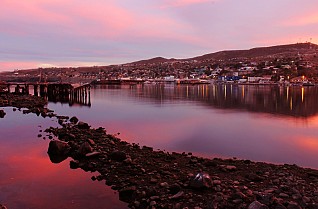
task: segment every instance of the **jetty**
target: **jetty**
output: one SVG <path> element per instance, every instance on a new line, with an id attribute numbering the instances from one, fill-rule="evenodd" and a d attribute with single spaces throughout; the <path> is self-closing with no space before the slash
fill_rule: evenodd
<path id="1" fill-rule="evenodd" d="M 20 94 L 29 94 L 33 92 L 33 95 L 42 97 L 47 98 L 48 101 L 65 103 L 69 103 L 70 105 L 77 104 L 87 106 L 91 106 L 90 95 L 91 83 L 76 83 L 74 84 L 57 82 L 59 83 L 39 82 L 0 82 L 0 91 L 4 92 Z"/>

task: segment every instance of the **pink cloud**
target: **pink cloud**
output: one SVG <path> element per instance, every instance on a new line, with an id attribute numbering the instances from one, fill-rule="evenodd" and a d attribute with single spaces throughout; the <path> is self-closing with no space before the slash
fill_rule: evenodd
<path id="1" fill-rule="evenodd" d="M 97 62 L 85 62 L 73 61 L 63 62 L 59 61 L 57 62 L 47 61 L 49 62 L 41 61 L 36 61 L 38 62 L 33 61 L 27 62 L 29 61 L 0 61 L 0 72 L 7 71 L 19 70 L 28 69 L 35 69 L 41 67 L 45 68 L 54 67 L 75 67 L 94 66 L 100 66 L 107 65 L 107 63 Z"/>
<path id="2" fill-rule="evenodd" d="M 165 0 L 162 6 L 161 7 L 161 8 L 178 7 L 182 7 L 191 5 L 195 4 L 208 3 L 215 2 L 217 0 Z"/>
<path id="3" fill-rule="evenodd" d="M 30 62 L 12 61 L 0 61 L 0 72 L 3 71 L 10 71 L 18 69 L 27 69 L 36 68 L 38 67 L 38 63 L 34 62 Z"/>

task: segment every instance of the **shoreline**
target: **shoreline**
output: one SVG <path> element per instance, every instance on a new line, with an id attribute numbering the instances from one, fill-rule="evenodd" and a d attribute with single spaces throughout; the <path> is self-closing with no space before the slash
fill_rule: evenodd
<path id="1" fill-rule="evenodd" d="M 154 151 L 153 148 L 123 141 L 113 135 L 108 134 L 103 127 L 95 129 L 90 127 L 87 123 L 79 121 L 76 117 L 60 116 L 45 108 L 46 103 L 43 99 L 38 97 L 9 94 L 0 94 L 0 107 L 11 106 L 17 108 L 28 108 L 28 110 L 23 110 L 23 114 L 34 113 L 43 117 L 57 117 L 61 126 L 57 128 L 50 127 L 44 131 L 55 136 L 50 142 L 48 151 L 52 160 L 57 163 L 68 157 L 73 159 L 70 164 L 71 169 L 81 168 L 85 171 L 98 171 L 99 175 L 93 176 L 92 180 L 103 181 L 114 190 L 118 191 L 120 200 L 129 203 L 130 208 L 232 208 L 318 208 L 318 171 L 310 168 L 302 168 L 295 165 L 278 165 L 261 162 L 253 162 L 249 160 L 224 159 L 216 158 L 212 159 L 194 156 L 190 153 L 181 153 L 158 151 Z"/>

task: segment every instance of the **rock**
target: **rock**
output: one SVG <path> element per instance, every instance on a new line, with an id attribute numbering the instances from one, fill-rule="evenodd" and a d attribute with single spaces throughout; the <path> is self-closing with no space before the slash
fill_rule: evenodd
<path id="1" fill-rule="evenodd" d="M 287 205 L 287 209 L 303 209 L 298 205 L 296 204 L 298 203 L 293 202 L 289 202 L 288 207 Z"/>
<path id="2" fill-rule="evenodd" d="M 260 182 L 264 180 L 264 178 L 258 175 L 253 173 L 250 173 L 245 176 L 245 177 L 251 181 L 256 182 Z"/>
<path id="3" fill-rule="evenodd" d="M 161 184 L 160 182 L 160 186 L 164 188 L 168 188 L 169 186 L 170 185 L 166 182 L 162 182 Z"/>
<path id="4" fill-rule="evenodd" d="M 178 199 L 184 196 L 184 192 L 182 191 L 180 191 L 174 195 L 168 198 L 171 199 Z"/>
<path id="5" fill-rule="evenodd" d="M 269 207 L 257 201 L 255 201 L 251 203 L 248 207 L 248 209 L 269 209 Z"/>
<path id="6" fill-rule="evenodd" d="M 279 203 L 275 205 L 274 209 L 287 209 L 285 206 Z"/>
<path id="7" fill-rule="evenodd" d="M 0 209 L 7 209 L 7 207 L 1 204 L 0 205 Z"/>
<path id="8" fill-rule="evenodd" d="M 174 184 L 170 186 L 169 189 L 170 192 L 168 193 L 173 194 L 177 194 L 181 189 L 180 185 L 178 184 Z"/>
<path id="9" fill-rule="evenodd" d="M 110 159 L 121 162 L 122 161 L 123 161 L 127 158 L 126 153 L 122 151 L 116 151 L 118 150 L 114 151 L 109 155 Z"/>
<path id="10" fill-rule="evenodd" d="M 156 201 L 151 201 L 149 205 L 151 207 L 156 205 L 157 204 Z"/>
<path id="11" fill-rule="evenodd" d="M 236 171 L 237 169 L 237 167 L 236 166 L 228 165 L 224 167 L 226 168 L 225 169 L 228 171 Z"/>
<path id="12" fill-rule="evenodd" d="M 70 167 L 71 169 L 75 169 L 79 168 L 79 161 L 75 160 L 71 160 L 73 161 L 70 161 Z"/>
<path id="13" fill-rule="evenodd" d="M 308 204 L 307 207 L 309 209 L 318 209 L 318 204 Z"/>
<path id="14" fill-rule="evenodd" d="M 158 179 L 151 177 L 150 179 L 150 183 L 155 184 L 158 182 Z"/>
<path id="15" fill-rule="evenodd" d="M 210 188 L 212 187 L 212 181 L 209 175 L 210 174 L 202 173 L 198 173 L 194 178 L 190 180 L 190 182 L 189 186 L 194 189 L 198 189 L 200 190 Z"/>
<path id="16" fill-rule="evenodd" d="M 86 141 L 92 146 L 96 145 L 95 144 L 95 142 L 91 139 L 87 139 Z"/>
<path id="17" fill-rule="evenodd" d="M 49 142 L 48 154 L 50 158 L 51 162 L 55 163 L 59 163 L 65 160 L 69 155 L 70 150 L 70 146 L 65 142 L 57 140 L 53 140 Z"/>
<path id="18" fill-rule="evenodd" d="M 70 122 L 74 124 L 75 124 L 79 121 L 77 117 L 74 116 L 70 118 Z"/>
<path id="19" fill-rule="evenodd" d="M 84 156 L 89 157 L 93 157 L 98 156 L 102 153 L 95 151 L 93 152 L 88 153 Z"/>
<path id="20" fill-rule="evenodd" d="M 0 118 L 5 118 L 3 117 L 7 114 L 3 111 L 5 110 L 0 110 Z"/>
<path id="21" fill-rule="evenodd" d="M 120 190 L 119 191 L 119 198 L 120 200 L 128 203 L 132 201 L 133 200 L 133 196 L 136 191 L 136 187 L 134 186 L 129 186 L 131 187 L 124 188 Z"/>
<path id="22" fill-rule="evenodd" d="M 93 151 L 93 149 L 88 142 L 85 142 L 79 147 L 78 152 L 81 156 L 86 156 L 86 154 L 94 152 Z"/>
<path id="23" fill-rule="evenodd" d="M 284 198 L 288 198 L 289 196 L 289 195 L 284 193 L 280 193 L 279 196 L 279 197 Z"/>
<path id="24" fill-rule="evenodd" d="M 77 127 L 80 129 L 89 129 L 90 127 L 87 123 L 80 121 L 79 123 L 78 121 Z"/>

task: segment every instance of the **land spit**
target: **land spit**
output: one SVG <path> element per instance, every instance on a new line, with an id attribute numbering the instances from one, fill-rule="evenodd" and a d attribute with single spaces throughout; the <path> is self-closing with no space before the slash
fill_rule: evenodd
<path id="1" fill-rule="evenodd" d="M 29 108 L 24 113 L 33 112 L 44 117 L 57 117 L 61 126 L 46 128 L 46 133 L 53 134 L 57 139 L 50 140 L 48 152 L 52 162 L 57 163 L 71 156 L 70 167 L 73 169 L 80 168 L 86 171 L 99 172 L 97 176 L 92 176 L 92 180 L 105 181 L 105 184 L 118 191 L 119 199 L 128 203 L 130 208 L 193 208 L 197 209 L 232 208 L 247 208 L 251 209 L 264 208 L 289 209 L 298 208 L 318 209 L 318 171 L 310 168 L 302 168 L 296 165 L 277 165 L 261 162 L 253 162 L 249 160 L 227 159 L 221 159 L 217 158 L 211 159 L 194 156 L 190 153 L 165 152 L 137 144 L 131 144 L 121 140 L 117 136 L 107 133 L 103 127 L 93 128 L 87 123 L 79 121 L 76 117 L 60 116 L 56 115 L 45 107 L 45 101 L 38 97 L 26 96 L 21 100 L 20 95 L 2 94 L 0 98 L 0 106 L 11 106 L 21 108 Z M 9 100 L 3 103 L 3 99 Z"/>

